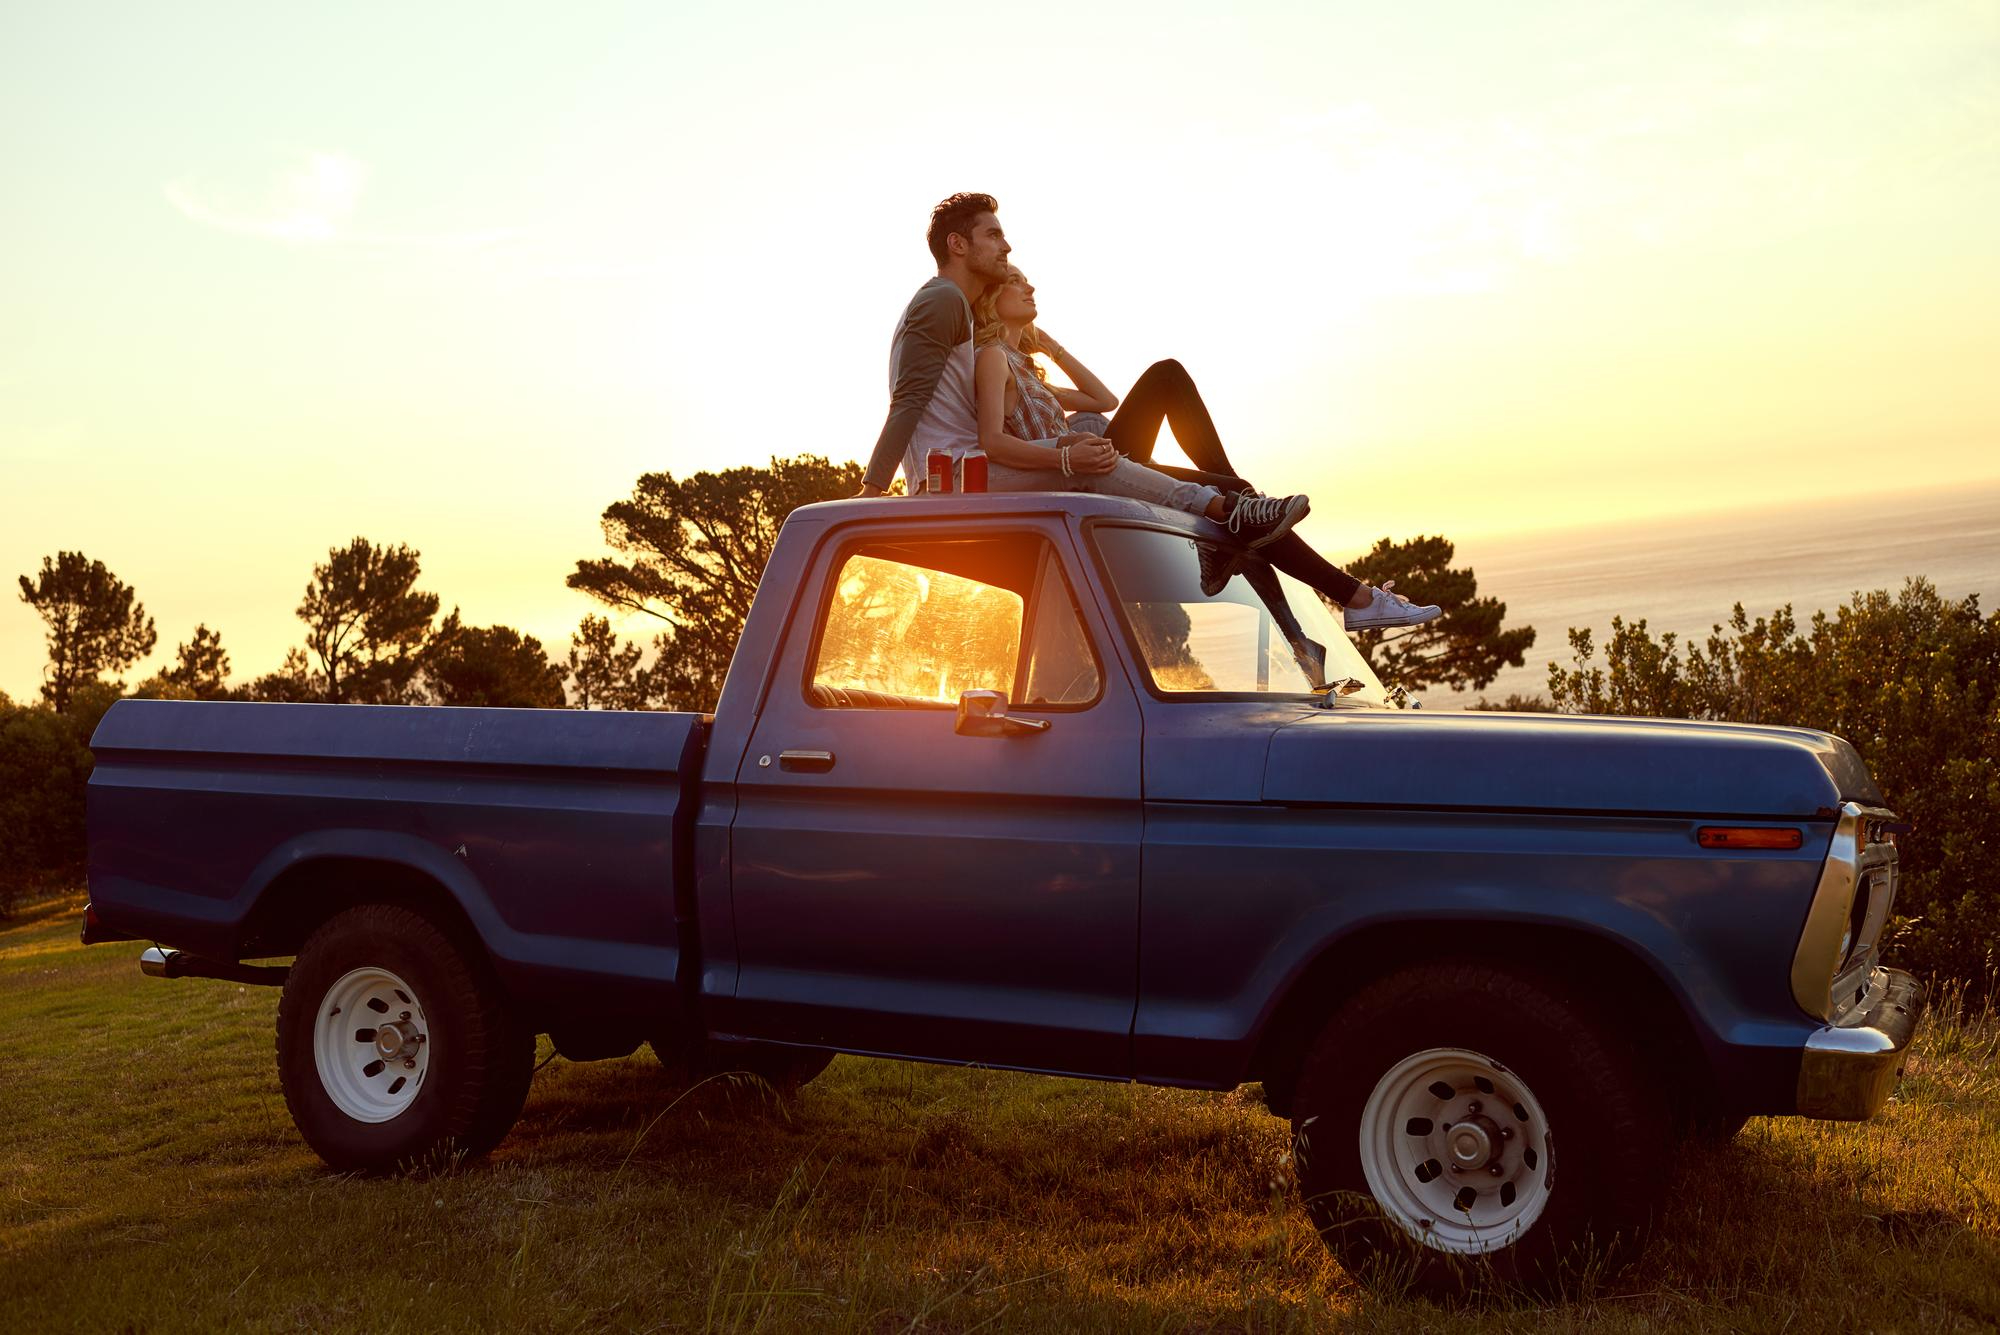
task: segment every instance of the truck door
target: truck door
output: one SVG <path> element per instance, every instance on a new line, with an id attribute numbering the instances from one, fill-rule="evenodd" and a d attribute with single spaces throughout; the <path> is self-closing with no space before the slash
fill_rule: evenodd
<path id="1" fill-rule="evenodd" d="M 737 997 L 721 1011 L 754 1036 L 899 1056 L 938 1058 L 1080 1074 L 1128 1075 L 1134 1006 L 1141 843 L 1140 711 L 1093 606 L 1077 597 L 1063 559 L 1075 551 L 1061 525 L 966 533 L 962 518 L 953 537 L 943 524 L 872 525 L 822 546 L 737 774 L 737 813 L 731 834 L 732 898 L 739 969 Z M 971 689 L 1004 692 L 1009 715 L 1049 725 L 968 736 L 955 728 L 960 694 Z"/>

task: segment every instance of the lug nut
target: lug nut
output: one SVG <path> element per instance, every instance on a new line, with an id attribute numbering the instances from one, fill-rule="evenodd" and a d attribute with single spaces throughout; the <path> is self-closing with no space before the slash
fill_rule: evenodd
<path id="1" fill-rule="evenodd" d="M 1488 1171 L 1490 1175 L 1497 1177 L 1502 1175 L 1502 1167 L 1497 1163 L 1490 1166 Z"/>
<path id="2" fill-rule="evenodd" d="M 404 1062 L 405 1069 L 414 1069 L 416 1064 L 413 1058 L 407 1058 Z M 1497 1173 L 1498 1169 L 1493 1170 Z"/>
<path id="3" fill-rule="evenodd" d="M 1481 1105 L 1479 1101 L 1473 1100 L 1468 1105 L 1468 1113 L 1476 1114 L 1481 1111 Z"/>
<path id="4" fill-rule="evenodd" d="M 1501 1130 L 1502 1139 L 1511 1139 L 1514 1133 L 1512 1129 L 1503 1127 Z"/>
<path id="5" fill-rule="evenodd" d="M 400 1012 L 400 1019 L 407 1021 L 411 1018 L 411 1012 L 406 1010 Z"/>

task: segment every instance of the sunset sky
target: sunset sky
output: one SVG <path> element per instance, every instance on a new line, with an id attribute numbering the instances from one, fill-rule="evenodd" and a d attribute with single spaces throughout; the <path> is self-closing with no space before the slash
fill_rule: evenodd
<path id="1" fill-rule="evenodd" d="M 1851 4 L 1030 4 L 270 4 L 15 0 L 0 11 L 0 524 L 0 691 L 32 699 L 44 657 L 40 622 L 13 588 L 47 553 L 79 548 L 133 584 L 160 626 L 159 666 L 199 620 L 220 630 L 241 681 L 274 668 L 303 630 L 292 614 L 315 561 L 356 534 L 421 548 L 427 587 L 473 622 L 515 624 L 560 653 L 590 602 L 562 585 L 577 558 L 602 554 L 597 515 L 645 470 L 695 471 L 803 452 L 862 459 L 881 424 L 888 334 L 930 264 L 921 236 L 931 203 L 957 189 L 992 191 L 1050 329 L 1117 387 L 1159 356 L 1179 356 L 1202 383 L 1236 461 L 1262 485 L 1314 495 L 1306 536 L 1343 555 L 1384 534 L 1507 532 L 2000 476 L 2000 0 Z"/>

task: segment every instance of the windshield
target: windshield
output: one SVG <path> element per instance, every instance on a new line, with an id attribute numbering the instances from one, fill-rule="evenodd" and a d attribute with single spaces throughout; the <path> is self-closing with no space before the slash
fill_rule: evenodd
<path id="1" fill-rule="evenodd" d="M 1206 547 L 1212 558 L 1241 556 L 1236 551 L 1159 530 L 1101 524 L 1092 531 L 1109 570 L 1119 606 L 1157 689 L 1167 693 L 1201 693 L 1311 695 L 1324 685 L 1355 683 L 1342 699 L 1385 705 L 1384 687 L 1345 632 L 1341 621 L 1310 588 L 1253 557 L 1212 596 L 1201 593 L 1201 548 Z"/>

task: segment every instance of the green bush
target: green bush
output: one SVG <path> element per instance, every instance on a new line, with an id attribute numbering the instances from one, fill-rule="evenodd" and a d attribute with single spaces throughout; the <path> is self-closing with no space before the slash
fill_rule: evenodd
<path id="1" fill-rule="evenodd" d="M 1670 632 L 1654 640 L 1644 623 L 1615 620 L 1603 667 L 1596 666 L 1590 632 L 1571 630 L 1572 668 L 1550 664 L 1550 697 L 1562 712 L 1663 716 L 1803 726 L 1843 736 L 1859 750 L 1890 805 L 1915 827 L 1900 839 L 1902 879 L 1891 943 L 1899 962 L 1923 974 L 1991 991 L 2000 965 L 2000 699 L 2000 614 L 1981 617 L 1977 597 L 1946 601 L 1926 579 L 1910 579 L 1899 595 L 1871 591 L 1799 628 L 1789 607 L 1751 622 L 1738 604 L 1727 629 L 1716 625 L 1703 647 L 1680 644 Z"/>
<path id="2" fill-rule="evenodd" d="M 71 698 L 69 712 L 60 714 L 41 706 L 22 706 L 0 701 L 0 917 L 8 916 L 29 893 L 58 884 L 81 882 L 85 863 L 85 792 L 93 761 L 87 744 L 92 731 L 118 694 L 111 686 L 80 686 Z"/>

